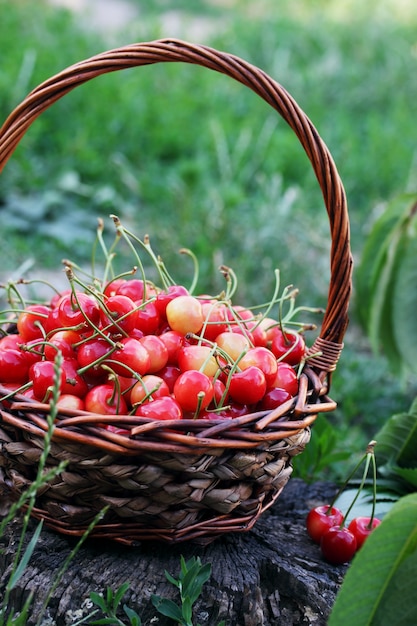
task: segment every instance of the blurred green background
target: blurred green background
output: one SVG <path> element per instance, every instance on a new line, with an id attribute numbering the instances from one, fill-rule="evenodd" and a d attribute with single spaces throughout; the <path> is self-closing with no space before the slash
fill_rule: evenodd
<path id="1" fill-rule="evenodd" d="M 65 255 L 82 264 L 88 261 L 98 216 L 104 218 L 112 236 L 109 213 L 116 213 L 141 236 L 149 232 L 156 251 L 161 254 L 177 281 L 189 284 L 191 267 L 176 254 L 180 247 L 190 247 L 201 261 L 200 291 L 217 291 L 222 283 L 217 268 L 221 262 L 233 266 L 239 278 L 238 301 L 245 304 L 264 302 L 270 298 L 274 286 L 273 269 L 279 266 L 283 284 L 292 283 L 301 290 L 300 305 L 325 306 L 328 281 L 329 230 L 320 190 L 309 163 L 294 134 L 271 108 L 249 91 L 229 79 L 201 68 L 178 65 L 159 65 L 105 75 L 71 92 L 34 123 L 0 176 L 0 214 L 2 222 L 1 280 L 25 270 L 28 275 L 50 274 L 61 280 L 60 260 Z M 19 0 L 0 0 L 0 120 L 4 119 L 32 88 L 68 65 L 114 46 L 163 37 L 179 37 L 225 50 L 255 63 L 285 87 L 310 117 L 332 153 L 346 187 L 352 224 L 352 248 L 357 263 L 371 225 L 389 200 L 401 192 L 417 190 L 417 4 L 412 0 L 300 0 L 294 3 L 275 0 L 147 0 L 56 2 Z M 373 355 L 356 321 L 354 294 L 345 350 L 333 381 L 332 396 L 340 405 L 331 420 L 337 431 L 337 446 L 356 449 L 363 446 L 389 415 L 408 406 L 417 381 L 400 382 L 381 357 Z"/>

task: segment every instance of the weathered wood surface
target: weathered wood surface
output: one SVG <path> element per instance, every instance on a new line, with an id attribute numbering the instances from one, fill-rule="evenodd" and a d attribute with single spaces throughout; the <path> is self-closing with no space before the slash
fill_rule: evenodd
<path id="1" fill-rule="evenodd" d="M 200 556 L 202 563 L 211 563 L 212 574 L 195 606 L 195 622 L 205 626 L 215 626 L 223 619 L 228 626 L 325 625 L 337 592 L 343 580 L 346 566 L 333 567 L 323 560 L 318 547 L 308 539 L 304 525 L 305 517 L 310 507 L 330 499 L 334 490 L 331 485 L 320 483 L 308 485 L 298 479 L 291 479 L 278 500 L 260 519 L 250 532 L 223 536 L 206 547 L 185 543 L 172 546 L 151 542 L 130 549 L 116 544 L 88 542 L 79 551 L 53 595 L 43 624 L 61 626 L 73 624 L 88 612 L 90 591 L 103 592 L 108 585 L 114 590 L 128 580 L 131 585 L 125 596 L 125 603 L 140 615 L 144 624 L 163 626 L 174 623 L 156 612 L 150 598 L 153 593 L 177 600 L 176 589 L 165 580 L 165 570 L 176 576 L 179 570 L 180 557 Z M 34 601 L 28 626 L 35 623 L 46 594 L 51 587 L 59 569 L 75 543 L 72 539 L 44 530 L 30 563 L 12 596 L 13 604 L 18 609 L 22 606 L 29 592 L 34 591 Z M 2 597 L 11 561 L 19 535 L 19 522 L 14 522 L 0 541 L 4 550 L 0 555 L 0 597 Z"/>

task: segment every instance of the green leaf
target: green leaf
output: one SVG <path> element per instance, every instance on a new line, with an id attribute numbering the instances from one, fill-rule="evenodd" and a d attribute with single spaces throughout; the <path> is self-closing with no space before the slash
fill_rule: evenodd
<path id="1" fill-rule="evenodd" d="M 389 203 L 382 214 L 373 225 L 363 249 L 360 265 L 358 267 L 356 275 L 356 289 L 357 295 L 356 302 L 356 306 L 360 320 L 365 330 L 369 330 L 370 302 L 373 298 L 382 269 L 386 263 L 387 251 L 389 247 L 393 231 L 398 224 L 404 219 L 404 214 L 408 214 L 410 202 L 414 201 L 414 196 L 408 195 L 401 195 Z"/>
<path id="2" fill-rule="evenodd" d="M 394 470 L 396 474 L 397 474 L 404 480 L 417 490 L 417 468 L 405 468 L 395 467 Z"/>
<path id="3" fill-rule="evenodd" d="M 369 297 L 370 316 L 367 330 L 370 342 L 374 351 L 378 353 L 382 351 L 390 364 L 391 368 L 395 370 L 400 370 L 402 366 L 401 356 L 397 346 L 394 334 L 393 303 L 393 298 L 392 294 L 396 278 L 397 267 L 401 246 L 403 232 L 397 227 L 392 234 L 385 261 L 380 270 L 375 288 Z"/>
<path id="4" fill-rule="evenodd" d="M 205 584 L 210 577 L 211 573 L 211 565 L 208 563 L 204 565 L 199 567 L 197 572 L 193 571 L 192 572 L 193 575 L 188 579 L 186 578 L 184 581 L 184 595 L 190 598 L 192 605 L 197 600 L 201 593 L 203 585 Z"/>
<path id="5" fill-rule="evenodd" d="M 89 622 L 92 626 L 124 626 L 122 622 L 117 618 L 113 617 L 106 617 L 100 619 Z"/>
<path id="6" fill-rule="evenodd" d="M 42 520 L 38 525 L 18 565 L 15 570 L 11 575 L 9 580 L 8 587 L 11 591 L 13 589 L 20 579 L 23 573 L 26 568 L 35 548 L 39 538 L 43 524 Z"/>
<path id="7" fill-rule="evenodd" d="M 417 329 L 416 322 L 417 300 L 417 219 L 409 220 L 405 234 L 401 241 L 401 249 L 398 254 L 398 264 L 395 283 L 392 295 L 393 316 L 392 321 L 395 341 L 405 364 L 411 373 L 417 374 Z"/>
<path id="8" fill-rule="evenodd" d="M 131 626 L 141 626 L 142 622 L 140 617 L 134 610 L 130 608 L 125 604 L 123 607 L 123 609 L 126 615 L 129 619 L 130 623 Z"/>
<path id="9" fill-rule="evenodd" d="M 91 592 L 90 594 L 90 598 L 93 603 L 100 608 L 103 612 L 107 612 L 107 606 L 106 602 L 101 594 L 95 592 Z"/>
<path id="10" fill-rule="evenodd" d="M 178 605 L 170 599 L 162 598 L 156 595 L 152 595 L 151 598 L 152 603 L 159 613 L 179 622 L 181 622 L 182 618 L 182 612 Z"/>
<path id="11" fill-rule="evenodd" d="M 410 494 L 397 502 L 381 523 L 368 538 L 364 545 L 355 557 L 346 575 L 337 597 L 329 621 L 329 626 L 349 626 L 353 623 L 362 626 L 374 626 L 374 619 L 386 597 L 386 593 L 391 593 L 394 579 L 400 567 L 417 549 L 417 494 Z M 402 597 L 401 602 L 405 603 L 416 600 L 414 590 L 411 598 Z"/>
<path id="12" fill-rule="evenodd" d="M 115 593 L 113 597 L 113 608 L 115 612 L 125 594 L 129 588 L 130 584 L 129 582 L 124 582 Z"/>
<path id="13" fill-rule="evenodd" d="M 402 413 L 391 416 L 381 429 L 375 436 L 377 443 L 375 450 L 375 456 L 378 466 L 388 464 L 409 465 L 410 467 L 417 466 L 417 456 L 415 451 L 417 450 L 417 414 L 415 411 L 415 403 L 413 403 L 409 413 Z"/>
<path id="14" fill-rule="evenodd" d="M 31 592 L 28 597 L 21 611 L 17 616 L 10 614 L 7 619 L 6 626 L 26 626 L 28 622 L 29 610 L 33 600 L 33 592 Z M 0 611 L 0 616 L 1 624 L 3 625 L 2 615 Z"/>
<path id="15" fill-rule="evenodd" d="M 210 576 L 211 568 L 210 564 L 202 565 L 200 559 L 196 559 L 196 560 L 187 564 L 188 568 L 182 580 L 183 594 L 197 598 L 201 591 L 202 586 Z"/>
<path id="16" fill-rule="evenodd" d="M 168 581 L 173 585 L 178 588 L 180 585 L 180 581 L 176 579 L 167 571 L 165 571 L 165 575 Z"/>
<path id="17" fill-rule="evenodd" d="M 191 624 L 192 622 L 192 604 L 191 600 L 189 596 L 188 596 L 186 597 L 185 597 L 182 603 L 182 623 L 186 624 L 187 626 Z"/>
<path id="18" fill-rule="evenodd" d="M 293 461 L 294 469 L 294 475 L 308 482 L 318 478 L 321 471 L 333 465 L 338 462 L 349 458 L 351 454 L 349 450 L 338 450 L 338 437 L 337 430 L 323 414 L 320 414 L 315 422 L 312 431 L 311 440 L 302 455 L 295 456 Z"/>
<path id="19" fill-rule="evenodd" d="M 373 623 L 374 626 L 384 626 L 387 624 L 392 624 L 396 626 L 415 626 L 417 623 L 417 604 L 415 601 L 415 584 L 417 577 L 417 550 L 416 550 L 402 562 L 394 576 L 390 585 L 386 592 L 376 613 Z"/>

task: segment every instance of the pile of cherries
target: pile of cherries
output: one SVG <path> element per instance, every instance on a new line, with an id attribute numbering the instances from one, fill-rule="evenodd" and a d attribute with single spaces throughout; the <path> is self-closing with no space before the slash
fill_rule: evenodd
<path id="1" fill-rule="evenodd" d="M 0 340 L 0 382 L 3 387 L 43 403 L 50 401 L 54 380 L 54 362 L 58 351 L 62 356 L 59 405 L 98 414 L 136 415 L 158 420 L 192 418 L 217 419 L 235 417 L 258 410 L 271 410 L 294 397 L 298 392 L 297 368 L 305 356 L 306 348 L 303 334 L 293 329 L 287 330 L 278 321 L 268 317 L 256 317 L 249 309 L 207 296 L 193 296 L 183 285 L 172 285 L 164 289 L 157 288 L 148 281 L 135 278 L 116 278 L 106 284 L 102 290 L 71 288 L 55 295 L 47 303 L 26 305 L 19 310 L 14 324 L 8 324 L 4 335 Z"/>

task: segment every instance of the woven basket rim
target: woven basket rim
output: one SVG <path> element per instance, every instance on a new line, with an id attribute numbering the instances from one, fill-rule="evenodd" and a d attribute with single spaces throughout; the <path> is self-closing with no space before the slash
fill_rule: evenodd
<path id="1" fill-rule="evenodd" d="M 54 423 L 53 441 L 93 447 L 115 455 L 122 454 L 134 457 L 145 451 L 160 453 L 207 454 L 219 449 L 246 450 L 258 449 L 276 444 L 295 436 L 313 424 L 318 413 L 334 411 L 336 404 L 326 393 L 327 387 L 313 388 L 308 372 L 317 384 L 318 378 L 308 366 L 299 378 L 299 393 L 275 409 L 252 412 L 239 417 L 212 419 L 199 419 L 158 420 L 132 415 L 105 415 L 70 409 L 61 408 Z M 43 438 L 49 429 L 48 418 L 51 406 L 16 394 L 9 400 L 10 406 L 0 409 L 1 421 L 29 436 Z M 126 433 L 115 433 L 103 427 L 108 424 L 128 430 Z M 11 391 L 0 384 L 0 396 L 4 396 Z"/>

